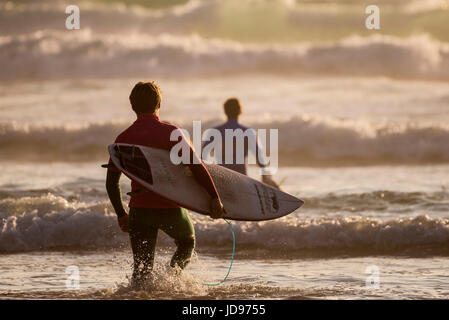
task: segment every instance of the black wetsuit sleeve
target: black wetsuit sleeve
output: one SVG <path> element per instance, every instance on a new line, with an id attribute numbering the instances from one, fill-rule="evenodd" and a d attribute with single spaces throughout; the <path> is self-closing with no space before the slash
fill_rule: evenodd
<path id="1" fill-rule="evenodd" d="M 111 170 L 107 170 L 106 184 L 106 188 L 108 196 L 115 211 L 118 217 L 119 218 L 127 214 L 123 206 L 119 181 L 120 180 L 121 172 L 116 172 Z"/>

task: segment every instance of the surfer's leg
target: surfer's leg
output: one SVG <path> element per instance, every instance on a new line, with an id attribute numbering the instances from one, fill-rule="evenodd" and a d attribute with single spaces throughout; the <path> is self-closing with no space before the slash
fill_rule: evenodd
<path id="1" fill-rule="evenodd" d="M 193 251 L 195 244 L 195 238 L 192 234 L 192 236 L 185 238 L 177 240 L 175 240 L 176 246 L 177 244 L 177 249 L 174 254 L 171 260 L 170 265 L 173 269 L 175 266 L 179 266 L 183 270 L 190 261 Z"/>
<path id="2" fill-rule="evenodd" d="M 169 211 L 163 216 L 168 219 L 159 227 L 167 234 L 174 239 L 177 246 L 177 249 L 171 260 L 170 266 L 173 267 L 178 266 L 183 270 L 190 261 L 195 245 L 195 234 L 193 225 L 186 209 L 182 208 L 172 208 L 164 210 Z"/>
<path id="3" fill-rule="evenodd" d="M 133 255 L 134 262 L 133 265 L 133 274 L 132 279 L 134 283 L 141 283 L 151 271 L 153 266 L 155 249 L 157 237 L 158 229 L 151 226 L 148 222 L 148 218 L 150 214 L 149 209 L 143 208 L 130 208 L 129 221 L 129 233 Z"/>

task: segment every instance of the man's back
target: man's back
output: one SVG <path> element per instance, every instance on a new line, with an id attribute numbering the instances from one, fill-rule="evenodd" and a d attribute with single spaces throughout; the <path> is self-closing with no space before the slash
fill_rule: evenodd
<path id="1" fill-rule="evenodd" d="M 138 119 L 118 136 L 115 142 L 118 143 L 129 143 L 136 144 L 167 150 L 169 150 L 176 142 L 170 141 L 170 135 L 172 131 L 178 129 L 176 126 L 159 121 L 159 119 L 156 115 L 150 114 L 146 114 L 138 117 Z"/>
<path id="2" fill-rule="evenodd" d="M 157 115 L 153 114 L 138 115 L 138 119 L 128 128 L 124 131 L 116 138 L 115 143 L 124 143 L 141 145 L 165 150 L 169 150 L 182 139 L 187 144 L 188 142 L 182 134 L 177 140 L 171 141 L 170 139 L 171 133 L 179 128 L 173 125 L 165 123 L 160 121 Z M 132 180 L 131 184 L 132 190 L 132 194 L 129 205 L 130 207 L 141 208 L 176 208 L 179 206 L 151 191 L 145 189 L 137 182 Z M 193 157 L 196 157 L 192 148 L 189 149 L 191 162 L 187 165 L 191 170 L 195 178 L 205 189 L 214 200 L 218 195 L 215 186 L 207 170 L 202 163 L 193 161 Z M 111 171 L 120 172 L 112 163 L 110 159 L 109 164 Z"/>
<path id="3" fill-rule="evenodd" d="M 157 148 L 166 150 L 170 150 L 177 141 L 170 141 L 170 135 L 172 131 L 178 129 L 176 126 L 161 122 L 157 116 L 153 114 L 146 114 L 138 117 L 136 121 L 116 138 L 115 143 L 123 143 L 134 144 Z M 163 198 L 151 191 L 147 191 L 139 194 L 138 191 L 143 188 L 136 182 L 132 181 L 131 185 L 133 194 L 130 201 L 130 207 L 153 208 L 174 208 L 179 206 Z M 112 168 L 116 171 L 119 169 Z"/>

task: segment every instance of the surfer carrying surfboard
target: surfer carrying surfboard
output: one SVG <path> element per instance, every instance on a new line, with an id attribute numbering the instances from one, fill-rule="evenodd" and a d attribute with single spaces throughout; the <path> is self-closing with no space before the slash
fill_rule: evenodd
<path id="1" fill-rule="evenodd" d="M 175 240 L 177 247 L 169 266 L 183 268 L 189 263 L 195 244 L 194 227 L 185 209 L 151 191 L 142 188 L 137 182 L 132 180 L 131 185 L 132 189 L 129 205 L 129 217 L 123 206 L 119 182 L 122 173 L 109 158 L 106 182 L 106 187 L 109 198 L 117 215 L 120 228 L 124 232 L 129 232 L 130 240 L 134 259 L 132 280 L 133 284 L 141 285 L 152 269 L 158 230 L 162 230 Z M 160 121 L 158 117 L 162 97 L 160 89 L 155 82 L 139 82 L 133 88 L 129 98 L 132 108 L 137 116 L 137 120 L 116 138 L 115 143 L 127 143 L 168 150 L 184 138 L 182 135 L 179 141 L 170 141 L 171 132 L 180 128 L 173 125 Z M 196 180 L 207 192 L 211 198 L 210 209 L 212 218 L 221 218 L 224 213 L 223 205 L 214 183 L 204 164 L 200 161 L 191 161 L 188 165 Z M 197 157 L 191 148 L 190 158 Z"/>

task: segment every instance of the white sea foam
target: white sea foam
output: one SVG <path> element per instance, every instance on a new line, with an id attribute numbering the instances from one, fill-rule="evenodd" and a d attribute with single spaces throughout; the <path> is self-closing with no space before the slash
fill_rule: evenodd
<path id="1" fill-rule="evenodd" d="M 176 36 L 165 34 L 154 36 L 132 33 L 125 35 L 100 35 L 85 29 L 78 32 L 70 33 L 47 30 L 25 34 L 4 36 L 0 37 L 0 62 L 3 66 L 2 79 L 42 79 L 91 77 L 113 77 L 153 75 L 180 76 L 230 74 L 250 72 L 314 75 L 381 76 L 399 78 L 435 80 L 449 80 L 449 45 L 435 40 L 427 36 L 416 36 L 405 39 L 379 35 L 364 38 L 355 36 L 341 41 L 327 44 L 267 45 L 245 44 L 222 40 L 206 40 L 196 36 Z"/>
<path id="2" fill-rule="evenodd" d="M 280 252 L 286 254 L 300 250 L 319 250 L 323 251 L 344 250 L 348 253 L 355 252 L 371 253 L 376 252 L 394 254 L 400 252 L 405 248 L 418 248 L 425 247 L 436 250 L 440 254 L 445 253 L 449 237 L 449 219 L 432 217 L 423 215 L 412 218 L 400 218 L 385 220 L 364 217 L 314 218 L 299 218 L 293 215 L 275 221 L 257 222 L 233 222 L 236 238 L 237 251 L 251 248 L 264 249 L 275 254 Z M 0 252 L 30 251 L 57 248 L 69 250 L 73 248 L 97 249 L 127 245 L 128 237 L 119 230 L 115 217 L 108 202 L 87 203 L 77 202 L 70 202 L 61 197 L 50 194 L 39 197 L 7 198 L 0 201 Z M 208 247 L 221 249 L 232 246 L 232 237 L 226 223 L 212 220 L 206 217 L 192 214 L 195 225 L 198 248 Z M 159 243 L 163 246 L 173 243 L 167 236 L 163 236 Z"/>
<path id="3" fill-rule="evenodd" d="M 289 119 L 250 123 L 251 127 L 268 129 L 273 128 L 279 130 L 279 157 L 280 163 L 292 165 L 323 165 L 346 161 L 350 164 L 356 162 L 360 162 L 372 164 L 381 163 L 426 163 L 445 162 L 449 161 L 449 130 L 442 126 L 418 126 L 413 124 L 397 125 L 389 124 L 377 127 L 371 125 L 333 119 L 302 117 L 294 117 Z M 93 124 L 76 127 L 51 127 L 23 126 L 16 124 L 0 124 L 0 151 L 4 152 L 3 159 L 15 159 L 19 160 L 34 159 L 42 161 L 57 160 L 83 160 L 102 159 L 107 157 L 106 147 L 128 124 L 114 122 Z M 209 127 L 212 122 L 204 122 L 203 129 Z M 184 127 L 189 130 L 189 123 Z"/>

